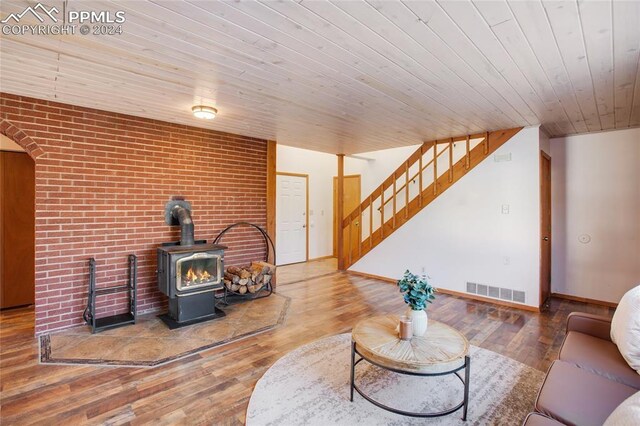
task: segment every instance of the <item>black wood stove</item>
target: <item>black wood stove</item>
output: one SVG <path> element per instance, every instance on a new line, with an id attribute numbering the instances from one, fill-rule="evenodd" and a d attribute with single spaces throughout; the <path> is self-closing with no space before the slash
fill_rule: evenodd
<path id="1" fill-rule="evenodd" d="M 189 203 L 181 199 L 173 199 L 165 206 L 165 219 L 168 225 L 181 226 L 181 242 L 166 243 L 157 249 L 157 274 L 159 290 L 169 297 L 169 306 L 168 313 L 159 317 L 171 328 L 175 328 L 223 316 L 224 312 L 216 308 L 214 293 L 224 289 L 222 278 L 224 274 L 224 254 L 225 246 L 194 240 L 194 227 L 191 217 L 191 208 Z"/>

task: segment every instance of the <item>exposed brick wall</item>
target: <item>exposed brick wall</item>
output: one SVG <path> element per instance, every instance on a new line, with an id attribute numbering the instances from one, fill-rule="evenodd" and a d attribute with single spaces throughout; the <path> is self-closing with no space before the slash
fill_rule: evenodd
<path id="1" fill-rule="evenodd" d="M 29 143 L 28 150 L 36 160 L 36 334 L 82 323 L 81 314 L 86 305 L 88 282 L 88 258 L 95 257 L 97 261 L 97 284 L 103 286 L 124 283 L 127 277 L 127 255 L 132 252 L 138 256 L 138 313 L 159 311 L 165 309 L 166 297 L 156 290 L 156 248 L 162 242 L 179 240 L 179 229 L 170 227 L 164 223 L 164 205 L 172 195 L 183 195 L 192 205 L 196 239 L 212 240 L 225 226 L 238 221 L 248 221 L 264 227 L 266 220 L 266 141 L 253 138 L 0 93 L 2 132 L 14 137 L 18 143 Z M 243 228 L 229 232 L 222 243 L 230 246 L 226 258 L 227 264 L 241 264 L 263 257 L 263 243 L 256 232 Z M 125 307 L 125 293 L 101 297 L 99 316 L 120 312 Z"/>

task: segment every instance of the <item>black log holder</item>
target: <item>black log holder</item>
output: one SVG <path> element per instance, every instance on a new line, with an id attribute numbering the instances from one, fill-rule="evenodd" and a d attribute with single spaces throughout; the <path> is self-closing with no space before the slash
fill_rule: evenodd
<path id="1" fill-rule="evenodd" d="M 96 262 L 95 258 L 89 258 L 89 283 L 88 304 L 83 314 L 83 318 L 87 324 L 92 328 L 92 333 L 136 323 L 137 274 L 137 256 L 133 254 L 128 256 L 128 280 L 127 284 L 100 288 L 96 288 Z M 97 296 L 120 292 L 127 291 L 129 298 L 129 312 L 100 318 L 96 318 L 96 300 Z"/>
<path id="2" fill-rule="evenodd" d="M 213 242 L 215 244 L 222 244 L 222 239 L 227 232 L 237 227 L 244 226 L 248 226 L 257 230 L 262 236 L 265 247 L 265 254 L 264 261 L 269 263 L 270 259 L 274 266 L 276 263 L 276 254 L 273 242 L 266 231 L 258 225 L 245 221 L 241 221 L 228 226 L 220 232 Z M 251 300 L 258 299 L 270 296 L 273 292 L 273 287 L 270 281 L 255 293 L 248 293 L 242 294 L 229 290 L 225 285 L 223 295 L 216 295 L 216 300 L 220 300 L 224 305 L 228 305 L 246 300 Z"/>

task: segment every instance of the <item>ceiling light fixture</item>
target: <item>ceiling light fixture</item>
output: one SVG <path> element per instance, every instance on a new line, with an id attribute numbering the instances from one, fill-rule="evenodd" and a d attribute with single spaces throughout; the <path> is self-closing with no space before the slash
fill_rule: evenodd
<path id="1" fill-rule="evenodd" d="M 217 113 L 218 112 L 216 108 L 211 107 L 202 105 L 192 106 L 192 111 L 195 117 L 203 119 L 214 119 Z"/>

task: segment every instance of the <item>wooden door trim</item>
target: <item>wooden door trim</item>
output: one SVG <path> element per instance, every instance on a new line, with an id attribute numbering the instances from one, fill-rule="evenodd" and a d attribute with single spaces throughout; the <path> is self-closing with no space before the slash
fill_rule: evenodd
<path id="1" fill-rule="evenodd" d="M 543 243 L 542 239 L 544 234 L 546 232 L 543 228 L 544 225 L 543 220 L 543 216 L 544 212 L 542 211 L 543 203 L 543 185 L 545 184 L 543 178 L 543 163 L 546 159 L 549 163 L 549 208 L 551 211 L 551 156 L 542 150 L 540 150 L 539 165 L 540 195 L 540 215 L 539 219 L 540 223 L 540 251 L 539 255 L 540 263 L 539 271 L 540 276 L 539 289 L 539 307 L 542 308 L 546 300 L 543 300 L 543 262 L 545 261 L 543 258 Z M 552 221 L 551 213 L 549 213 L 549 263 L 548 268 L 551 275 L 551 257 L 552 227 L 551 229 Z M 549 276 L 549 298 L 553 294 L 551 287 L 551 280 Z"/>
<path id="2" fill-rule="evenodd" d="M 333 257 L 338 257 L 337 249 L 338 243 L 337 245 L 338 236 L 336 231 L 337 227 L 337 222 L 336 213 L 337 209 L 335 196 L 338 177 L 334 175 L 333 180 L 333 185 L 332 190 L 334 194 L 334 198 L 333 219 L 332 229 L 333 237 Z M 353 174 L 349 175 L 344 175 L 342 179 L 354 178 L 358 178 L 358 198 L 361 202 L 361 174 Z"/>
<path id="3" fill-rule="evenodd" d="M 298 177 L 305 178 L 305 206 L 306 210 L 305 215 L 306 244 L 306 250 L 305 261 L 309 261 L 309 194 L 309 174 L 294 173 L 288 172 L 280 172 L 276 171 L 276 175 Z M 277 191 L 276 194 L 277 197 Z"/>

